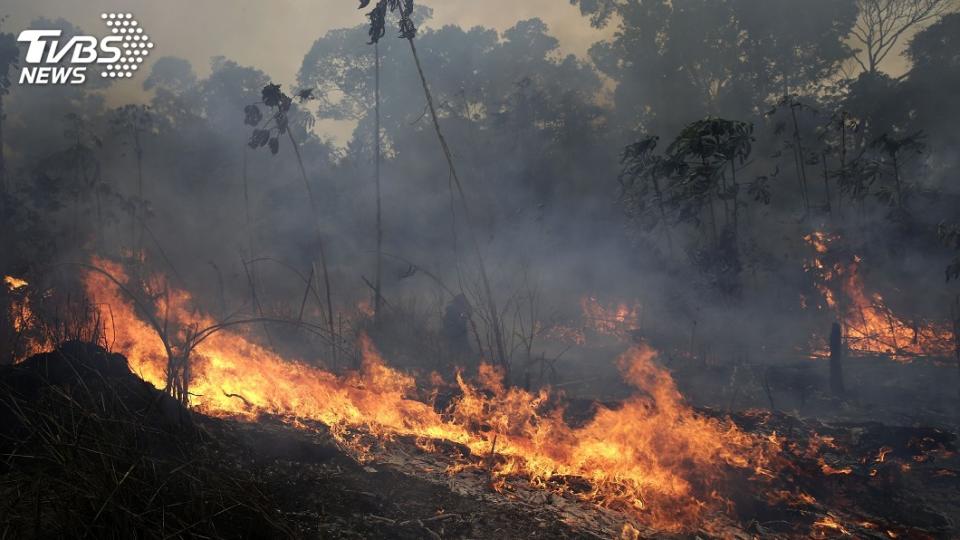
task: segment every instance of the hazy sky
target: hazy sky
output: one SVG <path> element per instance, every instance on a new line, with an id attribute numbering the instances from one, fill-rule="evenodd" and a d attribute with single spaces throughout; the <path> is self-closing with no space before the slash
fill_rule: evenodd
<path id="1" fill-rule="evenodd" d="M 95 35 L 105 30 L 99 16 L 101 12 L 131 11 L 156 44 L 149 60 L 170 55 L 189 59 L 201 76 L 207 72 L 210 57 L 219 55 L 266 70 L 277 81 L 292 84 L 303 57 L 315 40 L 331 29 L 357 25 L 365 22 L 364 11 L 357 11 L 357 0 L 164 0 L 160 1 L 58 0 L 14 0 L 0 8 L 0 15 L 11 15 L 3 28 L 14 33 L 25 28 L 36 17 L 64 18 Z M 548 24 L 552 33 L 559 38 L 562 52 L 585 56 L 590 44 L 602 38 L 605 32 L 591 28 L 588 21 L 566 0 L 421 0 L 417 3 L 434 8 L 434 17 L 429 26 L 455 24 L 465 27 L 480 25 L 503 30 L 523 19 L 539 17 Z M 143 74 L 118 85 L 136 91 L 144 78 Z"/>
<path id="2" fill-rule="evenodd" d="M 83 0 L 8 0 L 0 9 L 0 16 L 10 15 L 3 25 L 4 31 L 19 32 L 37 17 L 64 18 L 95 36 L 106 30 L 99 17 L 102 12 L 132 12 L 156 45 L 139 74 L 131 79 L 117 82 L 109 90 L 108 101 L 113 105 L 149 99 L 140 87 L 153 60 L 163 56 L 176 56 L 188 59 L 201 77 L 208 72 L 210 57 L 222 55 L 241 63 L 263 69 L 276 81 L 292 85 L 303 57 L 315 40 L 331 29 L 352 26 L 365 22 L 364 11 L 357 11 L 358 0 Z M 467 27 L 478 25 L 503 30 L 524 19 L 539 17 L 548 25 L 551 33 L 559 39 L 561 51 L 584 57 L 591 44 L 610 35 L 614 28 L 595 30 L 568 0 L 418 0 L 419 4 L 433 7 L 434 16 L 429 26 L 452 24 Z M 318 130 L 341 139 L 350 133 L 348 127 L 331 124 Z M 889 71 L 902 72 L 905 66 L 898 54 L 892 54 L 884 66 Z"/>

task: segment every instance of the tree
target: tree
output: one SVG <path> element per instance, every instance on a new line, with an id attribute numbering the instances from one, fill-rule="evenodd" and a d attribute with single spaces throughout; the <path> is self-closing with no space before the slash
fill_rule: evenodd
<path id="1" fill-rule="evenodd" d="M 765 103 L 785 94 L 809 91 L 836 72 L 851 53 L 844 41 L 856 15 L 853 0 L 816 0 L 799 4 L 791 0 L 571 0 L 598 27 L 616 20 L 618 28 L 612 39 L 592 46 L 589 54 L 599 69 L 617 83 L 615 94 L 617 110 L 627 129 L 639 128 L 647 132 L 674 132 L 694 119 L 710 116 L 748 117 Z"/>
<path id="2" fill-rule="evenodd" d="M 892 186 L 883 186 L 878 193 L 878 197 L 896 207 L 901 212 L 905 211 L 905 202 L 913 183 L 908 183 L 903 177 L 904 161 L 911 155 L 922 154 L 925 150 L 924 136 L 922 132 L 912 134 L 899 137 L 887 134 L 883 134 L 871 143 L 871 147 L 879 151 L 878 166 L 885 167 L 892 176 L 893 182 Z"/>
<path id="3" fill-rule="evenodd" d="M 688 124 L 661 155 L 654 154 L 658 137 L 647 137 L 627 147 L 624 152 L 620 180 L 628 212 L 647 230 L 659 225 L 670 227 L 682 224 L 691 225 L 698 229 L 709 248 L 691 251 L 694 261 L 711 274 L 715 284 L 725 293 L 731 294 L 737 291 L 740 268 L 739 243 L 741 191 L 745 191 L 758 201 L 769 202 L 770 197 L 763 178 L 744 184 L 736 175 L 751 154 L 753 139 L 753 126 L 748 123 L 717 118 L 709 118 Z M 717 217 L 717 207 L 723 212 L 723 220 Z"/>
<path id="4" fill-rule="evenodd" d="M 382 298 L 382 277 L 383 255 L 382 243 L 383 239 L 381 181 L 381 150 L 382 146 L 380 112 L 380 60 L 379 43 L 374 43 L 375 64 L 374 68 L 375 86 L 375 105 L 374 150 L 375 172 L 374 176 L 375 184 L 376 214 L 375 222 L 376 238 L 376 257 L 374 283 L 374 320 L 376 324 L 380 321 Z"/>
<path id="5" fill-rule="evenodd" d="M 863 72 L 872 75 L 878 73 L 880 63 L 891 53 L 901 37 L 918 26 L 936 19 L 954 6 L 954 0 L 857 0 L 858 18 L 851 31 L 851 35 L 863 48 L 853 57 Z"/>
<path id="6" fill-rule="evenodd" d="M 956 119 L 960 114 L 960 105 L 956 89 L 960 87 L 960 57 L 957 53 L 960 48 L 960 13 L 953 13 L 945 16 L 915 36 L 910 42 L 907 53 L 912 62 L 912 67 L 900 88 L 899 96 L 902 103 L 906 104 L 910 112 L 911 130 L 923 130 L 928 136 L 927 141 L 931 149 L 931 155 L 936 158 L 937 174 L 932 178 L 945 186 L 952 182 L 960 170 L 960 155 L 955 151 L 960 145 L 960 132 L 956 128 Z"/>

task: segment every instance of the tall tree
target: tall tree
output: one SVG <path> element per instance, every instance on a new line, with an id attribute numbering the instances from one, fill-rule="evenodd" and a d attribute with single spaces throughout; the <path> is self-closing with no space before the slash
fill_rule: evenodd
<path id="1" fill-rule="evenodd" d="M 381 186 L 381 148 L 380 103 L 380 59 L 379 44 L 374 42 L 375 65 L 374 69 L 375 85 L 375 113 L 374 143 L 376 214 L 376 259 L 374 283 L 374 323 L 379 323 L 381 313 L 382 293 L 382 271 L 383 255 L 382 244 L 383 238 L 382 215 Z"/>
<path id="2" fill-rule="evenodd" d="M 854 58 L 863 72 L 872 75 L 879 71 L 879 66 L 890 54 L 904 35 L 919 26 L 934 20 L 955 6 L 955 0 L 857 0 L 858 16 L 856 23 L 851 31 L 851 35 L 862 48 Z"/>

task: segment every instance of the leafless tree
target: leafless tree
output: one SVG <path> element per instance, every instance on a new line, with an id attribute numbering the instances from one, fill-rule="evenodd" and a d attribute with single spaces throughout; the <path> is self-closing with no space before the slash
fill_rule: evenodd
<path id="1" fill-rule="evenodd" d="M 374 284 L 374 317 L 375 323 L 379 324 L 381 312 L 382 296 L 382 264 L 383 258 L 382 241 L 383 237 L 382 218 L 381 183 L 381 140 L 380 93 L 380 60 L 379 45 L 375 41 L 374 45 L 375 65 L 375 135 L 374 139 L 375 151 L 375 177 L 376 199 L 376 260 Z"/>
<path id="2" fill-rule="evenodd" d="M 876 74 L 879 65 L 892 51 L 901 37 L 910 30 L 933 20 L 956 6 L 955 0 L 857 0 L 859 16 L 851 35 L 861 46 L 859 53 L 853 57 L 865 73 Z"/>

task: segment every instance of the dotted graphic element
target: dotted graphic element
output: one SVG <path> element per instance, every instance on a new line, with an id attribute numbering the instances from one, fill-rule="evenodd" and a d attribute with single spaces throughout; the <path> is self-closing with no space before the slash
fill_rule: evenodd
<path id="1" fill-rule="evenodd" d="M 114 63 L 104 66 L 100 75 L 105 78 L 131 78 L 154 46 L 139 24 L 133 17 L 132 13 L 102 13 L 101 18 L 113 34 L 122 39 L 122 50 L 120 58 Z"/>

